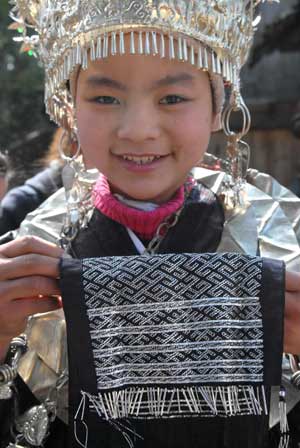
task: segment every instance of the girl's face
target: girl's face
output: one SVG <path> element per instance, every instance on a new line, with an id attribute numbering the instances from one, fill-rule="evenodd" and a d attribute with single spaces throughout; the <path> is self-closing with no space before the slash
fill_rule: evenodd
<path id="1" fill-rule="evenodd" d="M 212 95 L 208 75 L 185 63 L 154 57 L 135 55 L 112 56 L 105 60 L 90 61 L 88 69 L 80 71 L 77 84 L 76 103 L 78 131 L 85 162 L 88 168 L 96 168 L 107 177 L 113 192 L 122 194 L 127 197 L 139 200 L 161 203 L 167 201 L 185 181 L 189 172 L 201 159 L 208 146 L 210 135 L 217 122 L 212 109 Z"/>

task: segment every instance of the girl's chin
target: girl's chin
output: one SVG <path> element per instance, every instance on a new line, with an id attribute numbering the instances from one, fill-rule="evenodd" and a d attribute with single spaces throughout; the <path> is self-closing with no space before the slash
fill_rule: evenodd
<path id="1" fill-rule="evenodd" d="M 143 185 L 137 186 L 136 189 L 115 187 L 111 185 L 111 191 L 115 194 L 119 194 L 128 199 L 144 202 L 148 202 L 160 204 L 166 202 L 173 197 L 177 190 L 178 189 L 171 189 L 167 190 L 163 189 L 150 189 L 148 190 L 143 187 Z"/>

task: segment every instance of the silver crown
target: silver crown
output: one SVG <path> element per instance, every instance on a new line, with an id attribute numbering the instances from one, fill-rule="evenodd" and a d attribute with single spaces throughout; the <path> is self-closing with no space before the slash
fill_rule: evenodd
<path id="1" fill-rule="evenodd" d="M 11 0 L 12 7 L 11 16 L 15 22 L 10 28 L 18 28 L 22 35 L 15 39 L 22 41 L 22 51 L 29 51 L 37 55 L 44 65 L 46 77 L 45 99 L 47 110 L 53 120 L 64 126 L 66 117 L 66 106 L 71 100 L 66 81 L 70 79 L 73 72 L 77 66 L 88 67 L 88 54 L 92 60 L 104 58 L 110 55 L 130 53 L 153 55 L 186 61 L 203 70 L 207 70 L 212 74 L 221 76 L 224 80 L 232 85 L 235 91 L 239 91 L 239 76 L 241 68 L 247 59 L 254 35 L 253 23 L 256 6 L 260 3 L 278 0 L 117 0 Z M 126 48 L 124 34 L 130 33 L 130 48 Z"/>

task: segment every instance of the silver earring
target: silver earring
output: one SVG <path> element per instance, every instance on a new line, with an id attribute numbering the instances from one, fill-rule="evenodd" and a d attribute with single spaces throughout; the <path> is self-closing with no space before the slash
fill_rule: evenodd
<path id="1" fill-rule="evenodd" d="M 80 182 L 80 175 L 84 168 L 82 161 L 79 158 L 81 151 L 81 145 L 77 137 L 77 146 L 76 153 L 71 156 L 66 154 L 65 151 L 66 146 L 65 141 L 67 137 L 67 146 L 71 146 L 75 139 L 72 139 L 69 133 L 64 130 L 61 137 L 59 145 L 59 153 L 65 164 L 65 165 L 62 171 L 62 180 L 65 191 L 66 205 L 66 215 L 63 224 L 60 243 L 62 247 L 66 249 L 69 248 L 72 242 L 76 237 L 81 226 L 83 217 L 82 202 L 83 191 L 82 190 L 82 186 Z"/>
<path id="2" fill-rule="evenodd" d="M 232 97 L 229 105 L 224 111 L 222 115 L 222 125 L 224 132 L 227 137 L 226 159 L 225 163 L 226 169 L 226 174 L 223 185 L 222 197 L 226 208 L 244 207 L 245 203 L 244 188 L 245 184 L 245 180 L 249 166 L 250 158 L 250 148 L 248 144 L 241 139 L 249 132 L 251 124 L 251 118 L 250 113 L 240 94 L 235 93 Z M 240 112 L 242 115 L 242 127 L 240 131 L 232 131 L 230 121 L 233 113 Z"/>

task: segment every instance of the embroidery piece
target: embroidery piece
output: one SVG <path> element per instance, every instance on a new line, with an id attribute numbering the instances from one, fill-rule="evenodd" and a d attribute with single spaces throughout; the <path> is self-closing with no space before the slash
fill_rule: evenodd
<path id="1" fill-rule="evenodd" d="M 267 414 L 269 404 L 266 392 L 273 385 L 281 384 L 282 328 L 284 293 L 284 267 L 282 263 L 236 253 L 212 254 L 165 254 L 95 258 L 80 260 L 62 260 L 62 291 L 70 344 L 70 364 L 76 373 L 73 377 L 71 392 L 71 406 L 75 420 L 82 421 L 88 409 L 104 420 L 172 418 L 177 417 L 202 417 Z M 75 326 L 81 329 L 77 336 L 72 330 Z"/>
<path id="2" fill-rule="evenodd" d="M 190 387 L 193 385 L 263 383 L 263 350 L 261 305 L 259 300 L 261 276 L 261 260 L 235 254 L 175 255 L 166 255 L 104 258 L 83 260 L 83 282 L 93 350 L 98 389 L 102 392 L 127 388 L 113 395 L 106 394 L 107 399 L 97 405 L 102 411 L 118 417 L 125 416 L 128 412 L 139 416 L 188 414 L 193 413 L 217 414 L 219 405 L 226 414 L 225 402 L 236 403 L 230 413 L 248 411 L 247 396 L 239 400 L 239 390 L 235 387 L 226 390 L 218 389 L 208 406 L 210 389 Z M 115 404 L 112 409 L 105 404 L 110 402 L 110 396 Z M 251 394 L 259 401 L 260 391 Z M 121 411 L 122 403 L 127 403 L 127 410 Z M 158 389 L 154 385 L 170 387 Z M 244 409 L 235 409 L 238 403 Z M 194 408 L 188 403 L 194 403 Z"/>

